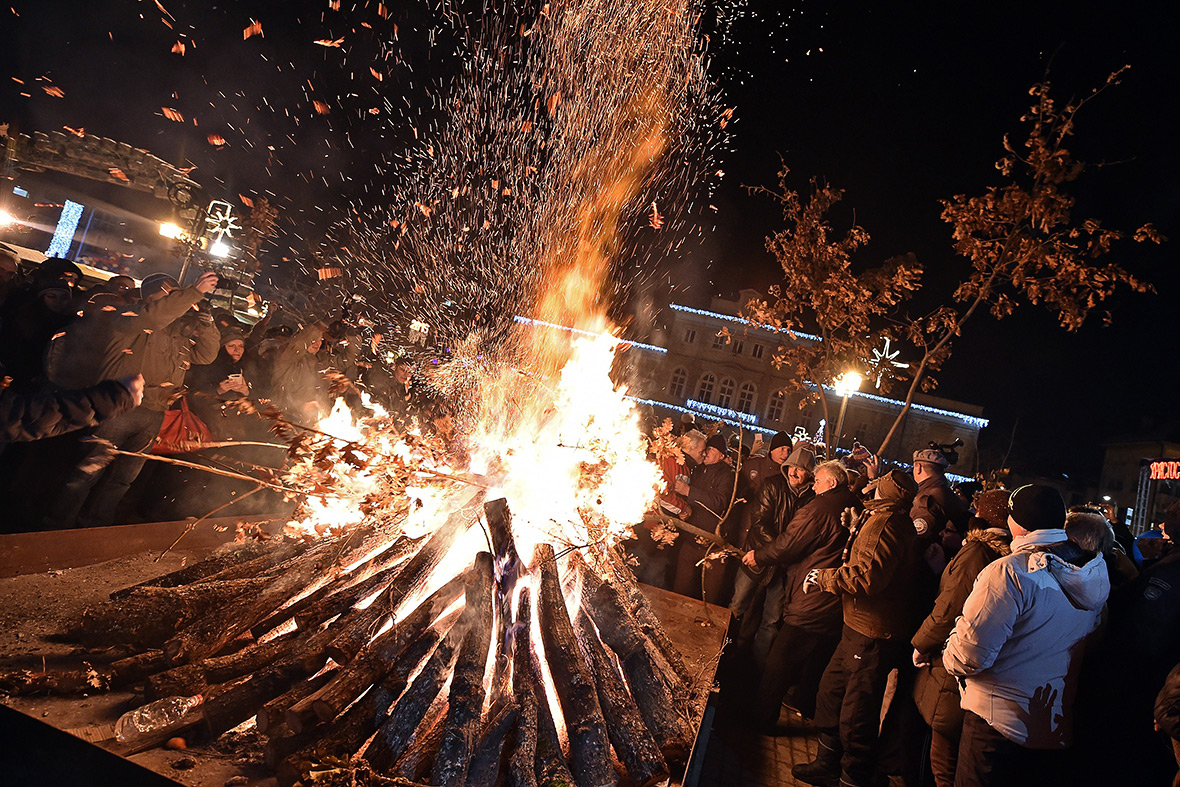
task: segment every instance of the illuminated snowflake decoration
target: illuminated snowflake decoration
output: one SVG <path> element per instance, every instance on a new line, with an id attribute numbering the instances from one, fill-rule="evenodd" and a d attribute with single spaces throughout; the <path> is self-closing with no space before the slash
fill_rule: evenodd
<path id="1" fill-rule="evenodd" d="M 233 238 L 232 231 L 242 229 L 230 203 L 219 200 L 212 200 L 209 205 L 206 214 L 205 222 L 208 234 L 215 241 L 220 241 L 227 237 Z"/>
<path id="2" fill-rule="evenodd" d="M 887 370 L 891 376 L 894 369 L 904 369 L 909 368 L 909 364 L 895 361 L 901 350 L 891 350 L 891 337 L 885 336 L 883 348 L 872 350 L 872 359 L 868 361 L 871 373 L 875 375 L 875 387 L 880 389 L 882 378 Z"/>

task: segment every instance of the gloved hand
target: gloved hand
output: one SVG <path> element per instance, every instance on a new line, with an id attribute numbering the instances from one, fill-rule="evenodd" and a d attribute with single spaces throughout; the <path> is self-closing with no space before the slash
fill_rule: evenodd
<path id="1" fill-rule="evenodd" d="M 812 588 L 819 588 L 819 583 L 818 581 L 820 569 L 813 569 L 809 571 L 804 580 L 802 589 L 805 594 L 809 592 Z"/>
<path id="2" fill-rule="evenodd" d="M 915 667 L 929 666 L 931 663 L 931 658 L 917 649 L 914 649 L 912 656 L 912 661 Z"/>

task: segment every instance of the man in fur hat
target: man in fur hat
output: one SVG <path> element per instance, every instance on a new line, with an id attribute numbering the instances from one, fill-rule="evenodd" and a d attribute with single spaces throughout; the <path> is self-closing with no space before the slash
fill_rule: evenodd
<path id="1" fill-rule="evenodd" d="M 718 433 L 703 441 L 704 434 L 691 432 L 686 436 L 684 452 L 695 464 L 691 470 L 689 481 L 677 480 L 675 484 L 676 492 L 687 500 L 691 510 L 688 523 L 706 531 L 726 536 L 724 529 L 735 490 L 735 476 L 733 468 L 724 461 L 728 451 L 726 440 Z M 702 595 L 702 575 L 706 600 L 716 601 L 723 589 L 725 569 L 719 565 L 704 567 L 698 566 L 708 553 L 708 547 L 698 543 L 696 538 L 688 534 L 682 534 L 677 540 L 678 555 L 673 584 L 674 592 L 700 599 Z"/>

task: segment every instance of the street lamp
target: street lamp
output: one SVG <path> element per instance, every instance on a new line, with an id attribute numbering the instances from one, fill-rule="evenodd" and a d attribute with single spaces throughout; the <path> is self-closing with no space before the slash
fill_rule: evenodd
<path id="1" fill-rule="evenodd" d="M 849 397 L 858 390 L 863 382 L 863 377 L 859 373 L 849 370 L 833 381 L 833 389 L 842 399 L 833 444 L 833 453 L 838 446 L 842 433 L 843 424 Z"/>

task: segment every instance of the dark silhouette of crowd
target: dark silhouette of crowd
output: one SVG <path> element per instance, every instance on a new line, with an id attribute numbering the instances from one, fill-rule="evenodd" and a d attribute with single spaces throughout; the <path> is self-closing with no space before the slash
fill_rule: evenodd
<path id="1" fill-rule="evenodd" d="M 121 275 L 88 286 L 80 267 L 57 257 L 24 269 L 18 258 L 0 253 L 0 423 L 0 483 L 7 499 L 6 531 L 101 526 L 116 522 L 175 519 L 207 513 L 210 489 L 228 498 L 252 487 L 145 460 L 143 455 L 194 452 L 202 445 L 217 446 L 230 461 L 267 467 L 280 467 L 285 457 L 270 430 L 275 420 L 258 416 L 263 411 L 295 424 L 314 426 L 340 396 L 356 414 L 364 413 L 357 382 L 389 407 L 396 421 L 406 426 L 428 402 L 415 382 L 412 357 L 398 357 L 388 373 L 375 360 L 376 342 L 366 342 L 347 314 L 331 322 L 310 320 L 273 306 L 256 322 L 214 304 L 209 297 L 218 286 L 218 274 L 206 271 L 184 286 L 168 273 L 148 274 L 137 287 L 134 279 Z M 250 501 L 257 510 L 280 510 L 284 502 L 264 494 Z M 186 458 L 206 464 L 205 455 Z"/>
<path id="2" fill-rule="evenodd" d="M 952 486 L 946 472 L 958 458 L 953 446 L 930 445 L 915 451 L 909 468 L 890 468 L 862 447 L 824 462 L 822 449 L 778 432 L 764 448 L 760 435 L 750 448 L 713 430 L 700 431 L 688 413 L 673 429 L 681 450 L 660 457 L 667 487 L 632 544 L 642 580 L 712 603 L 730 605 L 735 635 L 722 681 L 734 721 L 765 735 L 818 733 L 818 757 L 793 769 L 796 782 L 817 785 L 921 785 L 954 786 L 1167 784 L 1180 785 L 1180 557 L 1166 533 L 1180 530 L 1180 506 L 1168 510 L 1163 528 L 1137 539 L 1099 507 L 1067 508 L 1060 492 L 1044 484 L 982 489 L 973 495 Z"/>

